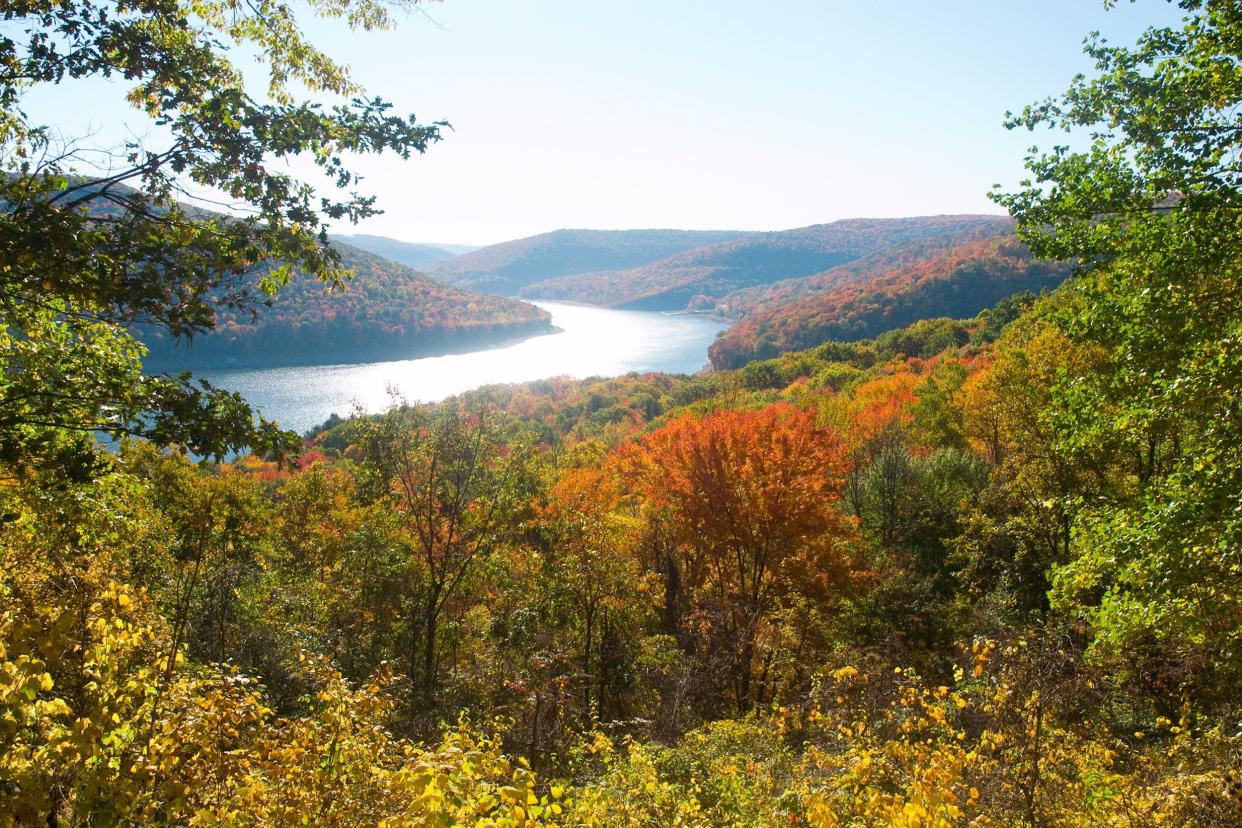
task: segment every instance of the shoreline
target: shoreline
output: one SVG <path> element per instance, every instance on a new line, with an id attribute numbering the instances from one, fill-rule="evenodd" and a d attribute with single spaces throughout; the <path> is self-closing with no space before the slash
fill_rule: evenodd
<path id="1" fill-rule="evenodd" d="M 495 333 L 494 337 L 486 333 L 475 335 L 467 332 L 439 345 L 405 348 L 398 345 L 377 345 L 372 348 L 344 350 L 333 353 L 310 352 L 302 355 L 290 354 L 272 359 L 264 359 L 216 357 L 179 360 L 162 355 L 155 358 L 147 357 L 143 363 L 143 372 L 148 375 L 184 371 L 242 371 L 297 367 L 362 365 L 484 352 L 509 347 L 531 339 L 560 333 L 564 331 L 550 320 L 543 323 L 534 323 L 523 330 Z M 188 353 L 188 348 L 180 353 Z"/>

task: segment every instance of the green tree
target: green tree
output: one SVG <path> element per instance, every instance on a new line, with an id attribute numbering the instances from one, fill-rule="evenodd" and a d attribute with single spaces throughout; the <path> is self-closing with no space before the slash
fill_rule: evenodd
<path id="1" fill-rule="evenodd" d="M 0 459 L 12 465 L 65 465 L 70 457 L 81 457 L 93 431 L 147 436 L 159 442 L 186 444 L 199 454 L 220 454 L 248 444 L 278 450 L 290 447 L 291 436 L 255 418 L 242 399 L 183 376 L 144 377 L 141 372 L 142 347 L 125 332 L 126 324 L 156 323 L 182 339 L 211 328 L 219 307 L 246 308 L 268 300 L 295 269 L 333 283 L 348 275 L 327 243 L 325 220 L 357 220 L 377 212 L 372 198 L 353 191 L 359 179 L 344 164 L 348 154 L 391 151 L 405 158 L 439 139 L 438 127 L 391 114 L 389 103 L 365 95 L 343 67 L 309 43 L 297 26 L 292 6 L 278 0 L 153 0 L 130 4 L 94 0 L 34 1 L 6 5 L 0 43 L 0 385 Z M 64 139 L 52 125 L 31 123 L 22 107 L 32 90 L 94 78 L 116 79 L 128 86 L 128 102 L 152 122 L 154 137 L 111 150 L 85 139 Z M 392 23 L 385 0 L 311 0 L 310 11 L 366 30 Z M 292 157 L 310 157 L 340 195 L 327 194 L 283 170 Z M 203 210 L 191 191 L 225 199 L 234 209 L 228 216 Z M 252 55 L 266 68 L 266 89 L 256 93 L 255 72 L 229 55 Z"/>
<path id="2" fill-rule="evenodd" d="M 620 719 L 628 714 L 621 690 L 625 684 L 617 651 L 633 648 L 653 610 L 651 574 L 641 572 L 635 547 L 638 523 L 621 512 L 625 491 L 615 469 L 597 466 L 565 469 L 551 490 L 549 500 L 541 514 L 546 543 L 543 579 L 551 614 L 563 629 L 570 648 L 576 651 L 581 699 L 579 710 L 582 721 Z"/>
<path id="3" fill-rule="evenodd" d="M 357 445 L 361 455 L 365 492 L 392 511 L 400 525 L 400 542 L 407 551 L 409 563 L 404 607 L 408 615 L 408 670 L 426 693 L 435 690 L 439 668 L 437 657 L 441 625 L 478 565 L 512 538 L 536 490 L 538 453 L 530 430 L 502 415 L 489 403 L 452 401 L 434 406 L 397 406 L 381 417 L 360 421 Z"/>
<path id="4" fill-rule="evenodd" d="M 1093 453 L 1110 446 L 1126 459 L 1123 476 L 1085 504 L 1075 527 L 1075 558 L 1056 574 L 1057 592 L 1066 606 L 1084 606 L 1101 642 L 1120 649 L 1153 638 L 1166 654 L 1188 646 L 1237 671 L 1242 664 L 1242 427 L 1238 411 L 1242 388 L 1242 187 L 1242 6 L 1217 0 L 1183 0 L 1181 26 L 1148 29 L 1132 48 L 1111 46 L 1095 35 L 1086 42 L 1098 74 L 1076 79 L 1065 95 L 1028 107 L 1008 122 L 1011 127 L 1052 127 L 1089 134 L 1089 145 L 1078 151 L 1062 145 L 1026 160 L 1033 177 L 1014 192 L 995 196 L 1018 220 L 1020 234 L 1038 256 L 1078 261 L 1081 273 L 1072 296 L 1053 316 L 1070 338 L 1101 345 L 1108 357 L 1093 370 L 1066 371 L 1055 384 L 1049 418 L 1061 454 Z"/>

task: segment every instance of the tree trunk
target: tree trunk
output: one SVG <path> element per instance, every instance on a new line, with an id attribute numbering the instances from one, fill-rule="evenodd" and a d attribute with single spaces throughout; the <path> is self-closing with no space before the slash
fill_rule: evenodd
<path id="1" fill-rule="evenodd" d="M 430 704 L 430 695 L 434 690 L 436 685 L 435 666 L 436 644 L 436 636 L 438 625 L 438 590 L 433 590 L 428 596 L 426 603 L 423 609 L 422 628 L 421 666 L 418 672 L 418 683 L 420 687 L 428 696 L 426 701 Z"/>
<path id="2" fill-rule="evenodd" d="M 582 667 L 584 678 L 583 703 L 583 713 L 586 720 L 591 719 L 592 677 L 590 662 L 593 645 L 593 639 L 595 608 L 592 602 L 588 602 L 588 606 L 584 615 L 584 632 L 583 663 Z"/>
<path id="3" fill-rule="evenodd" d="M 742 640 L 735 665 L 735 688 L 737 712 L 741 714 L 748 713 L 752 706 L 751 692 L 752 688 L 751 666 L 754 660 L 755 644 L 755 629 L 753 624 L 744 624 L 740 631 Z"/>

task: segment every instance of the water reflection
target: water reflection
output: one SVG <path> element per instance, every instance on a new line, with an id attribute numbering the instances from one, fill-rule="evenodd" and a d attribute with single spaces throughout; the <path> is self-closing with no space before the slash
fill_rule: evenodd
<path id="1" fill-rule="evenodd" d="M 537 337 L 505 348 L 431 358 L 361 364 L 195 372 L 219 386 L 240 392 L 267 417 L 276 419 L 284 426 L 301 432 L 326 420 L 333 413 L 348 415 L 355 402 L 370 412 L 382 410 L 388 403 L 387 387 L 393 386 L 410 400 L 433 401 L 483 385 L 527 381 L 565 375 L 574 377 L 613 376 L 635 371 L 693 372 L 706 365 L 706 349 L 725 324 L 701 317 L 637 311 L 621 311 L 549 302 L 536 302 L 551 313 L 560 333 Z"/>

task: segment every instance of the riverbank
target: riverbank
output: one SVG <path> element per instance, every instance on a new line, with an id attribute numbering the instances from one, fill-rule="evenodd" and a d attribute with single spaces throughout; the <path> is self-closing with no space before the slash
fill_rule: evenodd
<path id="1" fill-rule="evenodd" d="M 144 365 L 149 373 L 188 370 L 248 370 L 318 366 L 348 365 L 409 360 L 465 354 L 511 347 L 532 338 L 556 334 L 562 330 L 548 319 L 503 326 L 473 326 L 439 330 L 433 334 L 423 334 L 410 337 L 381 337 L 369 342 L 343 340 L 327 341 L 319 334 L 311 342 L 294 331 L 274 331 L 260 338 L 251 338 L 241 348 L 225 339 L 226 334 L 208 334 L 188 343 L 175 344 L 159 343 L 153 345 Z"/>

